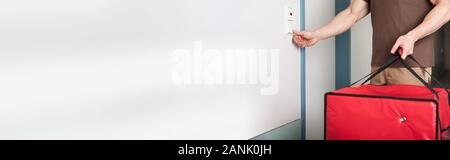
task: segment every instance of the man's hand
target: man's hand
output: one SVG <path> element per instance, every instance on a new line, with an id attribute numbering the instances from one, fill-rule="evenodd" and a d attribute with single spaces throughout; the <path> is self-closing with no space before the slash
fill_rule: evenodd
<path id="1" fill-rule="evenodd" d="M 320 36 L 316 32 L 306 31 L 295 31 L 294 29 L 293 34 L 293 42 L 298 46 L 301 48 L 310 47 L 314 45 L 320 40 L 321 40 Z"/>
<path id="2" fill-rule="evenodd" d="M 407 35 L 400 36 L 397 40 L 395 44 L 392 48 L 391 50 L 391 54 L 395 54 L 399 48 L 402 48 L 403 53 L 401 53 L 401 58 L 405 60 L 407 57 L 408 56 L 413 54 L 414 50 L 414 46 L 416 41 L 418 41 L 414 38 L 415 37 L 409 34 L 405 34 Z"/>
<path id="3" fill-rule="evenodd" d="M 422 23 L 407 34 L 399 37 L 397 41 L 391 50 L 392 55 L 401 47 L 403 50 L 402 58 L 404 59 L 408 56 L 413 54 L 414 46 L 415 42 L 435 32 L 450 20 L 450 0 L 430 0 L 435 6 L 427 15 Z"/>
<path id="4" fill-rule="evenodd" d="M 352 0 L 350 5 L 346 9 L 342 11 L 330 22 L 326 25 L 314 31 L 293 31 L 294 35 L 293 36 L 293 42 L 297 45 L 302 48 L 306 47 L 310 47 L 316 44 L 318 41 L 332 37 L 342 33 L 349 29 L 358 21 L 369 14 L 369 5 L 366 1 L 362 0 Z"/>

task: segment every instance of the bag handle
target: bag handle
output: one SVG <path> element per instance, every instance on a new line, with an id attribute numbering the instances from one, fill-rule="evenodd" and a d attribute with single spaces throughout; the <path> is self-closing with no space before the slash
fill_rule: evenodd
<path id="1" fill-rule="evenodd" d="M 407 64 L 404 59 L 399 58 L 400 63 L 404 65 L 402 66 L 405 66 L 409 72 L 413 74 L 416 78 L 417 79 L 423 84 L 431 91 L 432 91 L 434 95 L 435 95 L 437 100 L 439 101 L 439 96 L 437 92 L 432 88 L 431 84 L 428 83 L 413 70 L 410 65 Z M 409 56 L 407 57 L 412 57 L 410 56 Z"/>
<path id="2" fill-rule="evenodd" d="M 352 86 L 356 84 L 361 81 L 367 77 L 369 77 L 361 84 L 363 85 L 365 84 L 383 71 L 394 64 L 395 62 L 400 61 L 401 64 L 417 79 L 434 94 L 439 101 L 439 97 L 438 94 L 432 87 L 429 83 L 428 83 L 415 72 L 400 56 L 401 53 L 398 50 L 397 53 L 390 58 L 389 57 L 388 61 L 383 64 L 380 68 L 373 72 L 365 76 L 361 79 L 352 84 Z M 407 57 L 411 57 L 413 56 L 409 56 Z"/>
<path id="3" fill-rule="evenodd" d="M 420 63 L 412 56 L 410 56 L 410 59 L 414 62 L 421 68 L 423 69 L 425 73 L 426 73 L 430 76 L 432 81 L 435 82 L 436 85 L 437 83 L 438 87 L 443 88 L 447 93 L 448 101 L 450 104 L 450 91 L 447 90 L 445 86 L 430 73 L 425 69 L 427 67 L 422 67 L 424 66 L 420 64 L 422 63 Z"/>
<path id="4" fill-rule="evenodd" d="M 365 79 L 367 78 L 367 80 L 366 80 L 360 85 L 364 85 L 365 84 L 379 74 L 387 68 L 393 64 L 398 60 L 399 56 L 391 56 L 387 61 L 376 70 L 363 77 L 350 85 L 351 86 L 353 86 Z M 370 77 L 368 78 L 366 77 Z"/>

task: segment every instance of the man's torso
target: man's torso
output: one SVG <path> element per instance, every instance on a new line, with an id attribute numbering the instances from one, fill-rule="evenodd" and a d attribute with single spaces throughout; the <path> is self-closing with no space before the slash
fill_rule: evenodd
<path id="1" fill-rule="evenodd" d="M 372 20 L 373 32 L 372 66 L 381 66 L 391 56 L 390 50 L 400 36 L 406 34 L 422 23 L 426 15 L 430 12 L 434 5 L 428 0 L 365 0 L 369 2 Z M 413 56 L 423 65 L 429 67 L 434 66 L 434 33 L 416 42 Z M 419 67 L 415 63 L 407 61 L 412 67 Z M 402 67 L 401 63 L 397 63 L 392 66 L 395 67 Z"/>

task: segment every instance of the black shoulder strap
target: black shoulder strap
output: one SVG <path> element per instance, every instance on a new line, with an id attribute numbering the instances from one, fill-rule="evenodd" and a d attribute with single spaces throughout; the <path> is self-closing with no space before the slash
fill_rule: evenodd
<path id="1" fill-rule="evenodd" d="M 435 95 L 437 100 L 439 101 L 439 96 L 437 92 L 432 88 L 431 84 L 430 84 L 427 82 L 414 71 L 405 61 L 406 60 L 400 59 L 399 59 L 401 64 L 412 74 L 426 87 Z M 410 55 L 409 57 L 411 57 Z"/>
<path id="2" fill-rule="evenodd" d="M 373 72 L 365 76 L 361 79 L 352 84 L 352 86 L 356 84 L 361 81 L 367 77 L 369 77 L 361 84 L 363 85 L 365 84 L 383 71 L 392 65 L 397 61 L 401 61 L 399 62 L 412 74 L 426 87 L 435 95 L 438 100 L 439 98 L 438 93 L 434 90 L 430 84 L 428 83 L 422 78 L 402 59 L 401 58 L 398 53 L 397 54 L 388 59 L 388 61 L 383 64 L 380 68 Z M 449 95 L 449 99 L 450 101 L 450 97 Z M 410 56 L 408 57 L 413 57 L 411 56 Z"/>
<path id="3" fill-rule="evenodd" d="M 446 88 L 446 86 L 445 86 L 430 73 L 426 70 L 426 67 L 425 67 L 418 62 L 413 56 L 409 56 L 412 61 L 416 63 L 419 67 L 423 69 L 425 73 L 426 73 L 430 76 L 432 81 L 436 84 L 438 85 L 438 87 L 442 88 L 447 92 L 448 100 L 449 104 L 450 102 L 450 93 Z"/>
<path id="4" fill-rule="evenodd" d="M 367 75 L 362 78 L 351 84 L 351 86 L 353 86 L 358 83 L 365 79 L 366 79 L 361 85 L 365 84 L 376 76 L 396 62 L 400 57 L 398 56 L 393 56 L 384 63 L 381 67 Z M 367 78 L 368 77 L 370 78 Z"/>

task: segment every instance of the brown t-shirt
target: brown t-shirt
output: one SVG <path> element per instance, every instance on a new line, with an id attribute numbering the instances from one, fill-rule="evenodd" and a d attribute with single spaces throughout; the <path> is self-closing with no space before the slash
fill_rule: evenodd
<path id="1" fill-rule="evenodd" d="M 364 0 L 369 3 L 372 20 L 373 34 L 372 66 L 380 66 L 386 62 L 389 58 L 391 56 L 390 51 L 398 38 L 407 33 L 421 24 L 426 16 L 433 8 L 433 4 L 428 0 Z M 434 33 L 416 42 L 413 56 L 425 67 L 430 67 L 434 66 Z M 407 59 L 407 63 L 414 67 L 419 67 L 413 62 Z M 401 63 L 397 63 L 392 66 L 395 67 L 402 67 Z"/>

